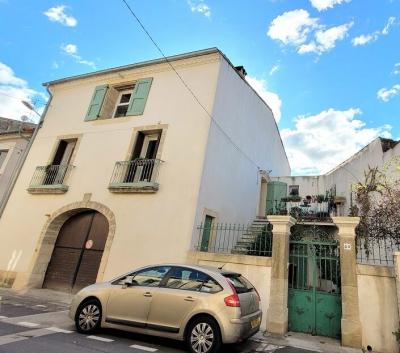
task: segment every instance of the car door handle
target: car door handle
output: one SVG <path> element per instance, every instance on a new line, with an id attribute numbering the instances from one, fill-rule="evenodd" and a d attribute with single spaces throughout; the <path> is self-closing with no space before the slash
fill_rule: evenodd
<path id="1" fill-rule="evenodd" d="M 195 301 L 195 298 L 194 298 L 190 296 L 186 297 L 183 299 L 186 301 L 192 302 Z"/>
<path id="2" fill-rule="evenodd" d="M 152 294 L 149 292 L 145 292 L 143 295 L 143 296 L 148 297 L 152 297 Z"/>

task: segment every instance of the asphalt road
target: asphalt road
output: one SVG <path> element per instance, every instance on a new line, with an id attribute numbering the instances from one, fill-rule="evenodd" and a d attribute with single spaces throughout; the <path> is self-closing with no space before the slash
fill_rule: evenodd
<path id="1" fill-rule="evenodd" d="M 77 333 L 72 322 L 67 315 L 68 306 L 62 303 L 41 300 L 19 296 L 3 296 L 0 300 L 0 353 L 95 353 L 99 352 L 106 353 L 143 353 L 147 352 L 168 353 L 182 353 L 187 352 L 184 344 L 180 342 L 113 330 L 102 330 L 94 335 L 85 335 Z M 225 346 L 221 353 L 254 353 L 258 352 L 277 353 L 311 353 L 308 351 L 286 347 L 279 347 L 249 340 L 245 343 Z"/>

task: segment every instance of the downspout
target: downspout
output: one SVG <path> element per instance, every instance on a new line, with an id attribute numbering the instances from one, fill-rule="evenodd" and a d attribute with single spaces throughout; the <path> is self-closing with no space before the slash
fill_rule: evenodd
<path id="1" fill-rule="evenodd" d="M 13 176 L 10 184 L 1 202 L 0 207 L 0 218 L 1 218 L 14 187 L 19 176 L 23 166 L 27 158 L 29 152 L 38 133 L 38 132 L 42 125 L 46 114 L 51 103 L 53 96 L 47 85 L 46 84 L 46 89 L 50 97 L 43 112 L 37 125 L 31 137 L 29 142 L 22 155 L 19 161 L 15 172 Z"/>

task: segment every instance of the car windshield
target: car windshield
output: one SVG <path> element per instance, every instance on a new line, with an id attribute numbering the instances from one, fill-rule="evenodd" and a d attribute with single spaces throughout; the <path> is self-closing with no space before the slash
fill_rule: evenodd
<path id="1" fill-rule="evenodd" d="M 246 278 L 239 274 L 235 274 L 223 273 L 223 276 L 227 278 L 234 287 L 236 291 L 238 294 L 250 292 L 254 290 L 253 286 Z"/>

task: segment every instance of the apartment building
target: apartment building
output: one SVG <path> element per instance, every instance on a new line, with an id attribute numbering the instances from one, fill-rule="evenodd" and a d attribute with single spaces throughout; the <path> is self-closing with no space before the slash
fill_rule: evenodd
<path id="1" fill-rule="evenodd" d="M 43 122 L 0 220 L 0 282 L 15 288 L 42 287 L 74 291 L 90 283 L 107 279 L 142 265 L 164 262 L 186 262 L 188 251 L 198 242 L 196 226 L 203 222 L 250 222 L 258 215 L 265 215 L 266 186 L 270 176 L 290 175 L 290 168 L 275 120 L 270 108 L 246 82 L 244 67 L 235 67 L 216 47 L 162 59 L 158 59 L 53 81 L 45 84 L 51 96 Z"/>

